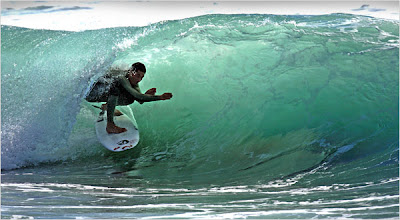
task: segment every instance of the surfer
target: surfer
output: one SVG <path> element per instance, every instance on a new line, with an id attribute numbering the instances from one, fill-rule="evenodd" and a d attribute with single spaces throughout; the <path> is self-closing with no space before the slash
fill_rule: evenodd
<path id="1" fill-rule="evenodd" d="M 145 75 L 146 71 L 145 65 L 139 62 L 133 64 L 128 70 L 114 69 L 110 69 L 104 76 L 100 77 L 93 87 L 89 94 L 84 98 L 89 102 L 107 102 L 101 106 L 102 111 L 107 110 L 107 124 L 106 129 L 107 133 L 121 133 L 127 131 L 126 128 L 122 128 L 115 125 L 114 120 L 114 115 L 118 116 L 122 114 L 122 113 L 114 108 L 118 105 L 131 105 L 135 100 L 141 103 L 162 100 L 168 100 L 172 98 L 172 93 L 165 93 L 161 95 L 155 95 L 156 91 L 156 88 L 152 88 L 148 90 L 143 94 L 140 89 L 138 83 L 142 80 Z"/>

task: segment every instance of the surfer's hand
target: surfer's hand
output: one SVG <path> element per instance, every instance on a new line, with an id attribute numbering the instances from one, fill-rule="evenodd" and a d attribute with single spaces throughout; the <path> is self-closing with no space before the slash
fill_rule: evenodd
<path id="1" fill-rule="evenodd" d="M 156 88 L 152 88 L 148 90 L 144 93 L 150 95 L 155 95 L 156 91 Z"/>
<path id="2" fill-rule="evenodd" d="M 172 93 L 165 93 L 161 95 L 160 98 L 162 100 L 168 100 L 172 98 Z"/>

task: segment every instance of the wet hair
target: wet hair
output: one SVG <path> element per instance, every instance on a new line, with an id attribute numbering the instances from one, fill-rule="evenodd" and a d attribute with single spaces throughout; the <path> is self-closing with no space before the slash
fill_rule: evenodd
<path id="1" fill-rule="evenodd" d="M 137 62 L 133 64 L 132 65 L 130 69 L 130 70 L 135 71 L 141 71 L 145 73 L 146 73 L 146 68 L 144 64 L 139 62 Z"/>

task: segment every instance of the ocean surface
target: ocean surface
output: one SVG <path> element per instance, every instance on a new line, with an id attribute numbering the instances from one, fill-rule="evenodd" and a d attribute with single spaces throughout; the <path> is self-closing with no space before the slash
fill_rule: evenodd
<path id="1" fill-rule="evenodd" d="M 210 15 L 157 23 L 143 27 L 123 27 L 75 32 L 31 29 L 1 25 L 1 218 L 50 218 L 55 219 L 114 218 L 291 218 L 360 218 L 364 219 L 399 218 L 399 22 L 347 14 L 331 14 L 318 16 L 248 15 Z M 170 91 L 174 96 L 171 100 L 132 105 L 120 108 L 123 112 L 131 109 L 140 129 L 140 142 L 135 148 L 119 153 L 108 152 L 97 140 L 94 127 L 96 114 L 83 100 L 93 82 L 109 68 L 130 65 L 138 60 L 147 66 L 146 76 L 140 84 L 142 92 L 155 86 L 159 94 Z"/>

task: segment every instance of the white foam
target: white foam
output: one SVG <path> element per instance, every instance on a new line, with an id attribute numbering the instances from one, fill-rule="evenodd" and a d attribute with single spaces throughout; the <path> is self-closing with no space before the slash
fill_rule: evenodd
<path id="1" fill-rule="evenodd" d="M 319 15 L 335 13 L 344 13 L 362 15 L 399 21 L 399 6 L 397 1 L 385 2 L 373 1 L 375 2 L 355 1 L 350 2 L 314 1 L 304 2 L 300 1 L 296 2 L 276 2 L 269 1 L 245 2 L 228 2 L 224 1 L 218 2 L 205 1 L 201 2 L 165 2 L 161 1 L 155 2 L 132 2 L 128 1 L 116 2 L 69 2 L 37 2 L 7 1 L 1 3 L 2 11 L 2 25 L 8 25 L 38 29 L 66 30 L 75 31 L 80 31 L 84 30 L 126 26 L 146 26 L 153 23 L 169 20 L 175 20 L 209 14 L 264 14 L 287 15 Z M 48 8 L 35 8 L 33 7 L 46 6 Z"/>

